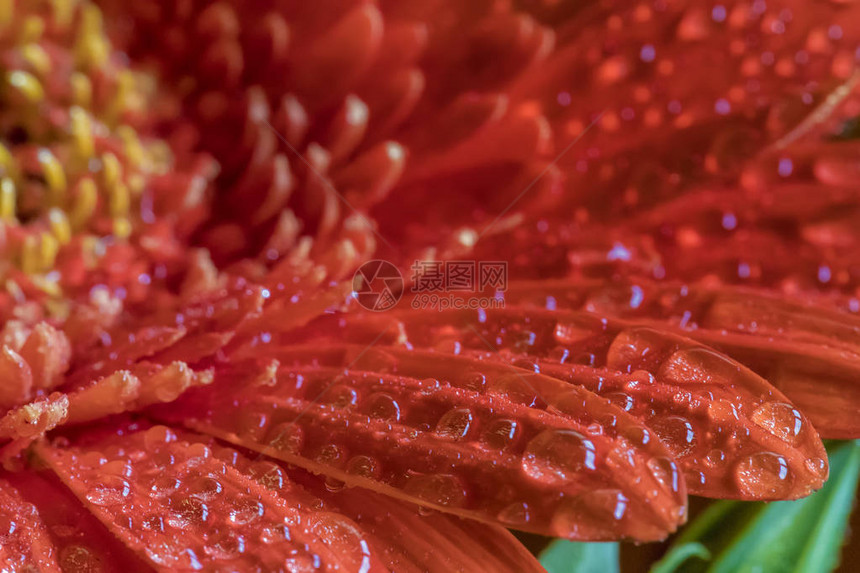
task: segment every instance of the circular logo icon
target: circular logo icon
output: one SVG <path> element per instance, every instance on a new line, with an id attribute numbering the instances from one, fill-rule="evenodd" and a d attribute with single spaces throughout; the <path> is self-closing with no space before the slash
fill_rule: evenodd
<path id="1" fill-rule="evenodd" d="M 365 263 L 358 268 L 353 277 L 353 287 L 354 297 L 363 308 L 373 311 L 383 311 L 388 310 L 395 306 L 402 296 L 404 287 L 404 283 L 402 275 L 396 266 L 385 260 L 373 260 Z"/>

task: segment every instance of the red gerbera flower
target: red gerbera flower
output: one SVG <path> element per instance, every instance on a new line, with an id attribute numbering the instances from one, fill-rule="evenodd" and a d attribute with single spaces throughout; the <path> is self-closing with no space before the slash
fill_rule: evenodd
<path id="1" fill-rule="evenodd" d="M 4 76 L 0 117 L 0 279 L 0 344 L 0 564 L 11 570 L 151 570 L 540 571 L 539 563 L 505 528 L 577 540 L 662 540 L 687 519 L 687 494 L 742 500 L 796 499 L 822 487 L 829 470 L 821 438 L 860 438 L 858 242 L 857 145 L 841 137 L 859 111 L 860 8 L 785 0 L 726 3 L 707 8 L 688 2 L 570 4 L 532 1 L 416 2 L 232 0 L 143 3 L 36 0 L 0 3 L 0 54 Z M 379 297 L 373 313 L 353 290 Z"/>

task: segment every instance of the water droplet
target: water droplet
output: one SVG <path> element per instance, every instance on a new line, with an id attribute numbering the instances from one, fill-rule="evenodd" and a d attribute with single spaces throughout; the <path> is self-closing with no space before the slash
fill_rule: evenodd
<path id="1" fill-rule="evenodd" d="M 81 468 L 90 469 L 98 468 L 107 463 L 107 458 L 100 452 L 94 451 L 90 451 L 79 456 L 78 461 Z"/>
<path id="2" fill-rule="evenodd" d="M 358 392 L 353 388 L 342 384 L 336 385 L 328 389 L 324 394 L 322 401 L 336 408 L 347 408 L 355 405 L 358 401 Z"/>
<path id="3" fill-rule="evenodd" d="M 498 515 L 499 521 L 511 526 L 521 526 L 526 524 L 531 520 L 530 510 L 528 504 L 523 502 L 515 502 L 502 509 Z"/>
<path id="4" fill-rule="evenodd" d="M 262 412 L 242 412 L 238 426 L 241 435 L 250 437 L 255 440 L 261 439 L 265 434 L 270 421 L 268 415 Z"/>
<path id="5" fill-rule="evenodd" d="M 166 444 L 176 441 L 177 437 L 174 431 L 165 426 L 154 426 L 147 430 L 144 435 L 144 443 L 147 450 L 152 451 L 157 450 Z"/>
<path id="6" fill-rule="evenodd" d="M 245 552 L 245 541 L 242 536 L 228 532 L 228 533 L 218 536 L 215 541 L 207 544 L 204 548 L 204 552 L 213 559 L 218 560 L 234 559 Z"/>
<path id="7" fill-rule="evenodd" d="M 524 451 L 522 462 L 522 466 L 527 475 L 536 480 L 549 484 L 558 485 L 574 481 L 578 473 L 588 469 L 594 470 L 596 458 L 594 444 L 579 433 L 571 430 L 544 430 L 529 442 Z"/>
<path id="8" fill-rule="evenodd" d="M 276 524 L 278 525 L 268 526 L 263 528 L 260 538 L 263 543 L 267 544 L 280 543 L 290 539 L 290 532 L 288 528 L 285 524 Z"/>
<path id="9" fill-rule="evenodd" d="M 680 473 L 675 462 L 665 457 L 658 457 L 648 460 L 647 465 L 652 474 L 659 483 L 668 491 L 674 493 L 678 493 L 680 486 Z"/>
<path id="10" fill-rule="evenodd" d="M 624 330 L 616 336 L 607 352 L 606 364 L 609 369 L 628 373 L 638 370 L 651 371 L 656 368 L 670 343 L 662 333 L 648 328 L 636 328 Z"/>
<path id="11" fill-rule="evenodd" d="M 455 476 L 446 474 L 425 474 L 411 476 L 405 485 L 405 492 L 423 501 L 440 506 L 451 507 L 461 507 L 467 498 L 467 493 L 460 479 Z"/>
<path id="12" fill-rule="evenodd" d="M 515 442 L 520 433 L 518 422 L 506 419 L 502 419 L 493 421 L 487 425 L 482 434 L 482 441 L 490 447 L 499 450 L 505 450 L 511 447 Z"/>
<path id="13" fill-rule="evenodd" d="M 269 445 L 280 452 L 291 454 L 298 454 L 302 449 L 304 442 L 304 430 L 297 424 L 290 422 L 277 425 L 270 434 Z"/>
<path id="14" fill-rule="evenodd" d="M 791 474 L 787 462 L 783 456 L 770 452 L 761 452 L 746 457 L 739 461 L 735 469 L 736 481 L 740 490 L 743 494 L 752 498 L 766 499 L 784 497 L 789 491 L 791 487 Z"/>
<path id="15" fill-rule="evenodd" d="M 192 481 L 188 488 L 188 495 L 194 496 L 207 501 L 223 491 L 223 486 L 219 481 L 211 477 L 202 476 Z"/>
<path id="16" fill-rule="evenodd" d="M 463 378 L 463 387 L 474 392 L 483 393 L 486 387 L 486 377 L 483 373 L 477 372 L 469 372 Z"/>
<path id="17" fill-rule="evenodd" d="M 116 476 L 103 476 L 100 482 L 91 489 L 86 495 L 86 499 L 95 505 L 104 506 L 122 503 L 131 492 L 130 484 L 123 478 Z"/>
<path id="18" fill-rule="evenodd" d="M 794 446 L 800 442 L 800 435 L 803 428 L 803 419 L 799 411 L 789 404 L 778 402 L 769 402 L 763 404 L 756 409 L 750 417 L 753 422 L 773 435 Z"/>
<path id="19" fill-rule="evenodd" d="M 369 544 L 364 538 L 360 528 L 356 523 L 340 514 L 329 512 L 321 512 L 316 514 L 311 518 L 310 525 L 311 530 L 341 559 L 345 570 L 360 573 L 367 573 L 371 566 Z"/>
<path id="20" fill-rule="evenodd" d="M 141 522 L 143 528 L 147 530 L 158 532 L 164 532 L 164 521 L 162 516 L 154 514 L 150 514 L 145 517 Z"/>
<path id="21" fill-rule="evenodd" d="M 653 419 L 648 422 L 648 425 L 675 456 L 684 456 L 689 455 L 695 444 L 695 432 L 690 421 L 682 417 L 676 416 L 668 416 Z"/>
<path id="22" fill-rule="evenodd" d="M 192 497 L 173 497 L 170 505 L 176 516 L 168 519 L 168 523 L 174 527 L 183 528 L 189 525 L 201 525 L 207 522 L 209 515 L 209 508 L 202 500 Z"/>
<path id="23" fill-rule="evenodd" d="M 622 392 L 611 392 L 604 395 L 603 397 L 610 401 L 610 402 L 626 411 L 630 411 L 634 406 L 634 399 L 629 395 Z"/>
<path id="24" fill-rule="evenodd" d="M 187 460 L 189 464 L 194 465 L 200 464 L 211 457 L 211 450 L 207 445 L 200 443 L 192 443 L 186 448 L 185 452 L 188 457 Z"/>
<path id="25" fill-rule="evenodd" d="M 129 478 L 132 473 L 132 468 L 130 463 L 125 460 L 114 460 L 103 465 L 101 469 L 105 474 Z"/>
<path id="26" fill-rule="evenodd" d="M 559 344 L 569 346 L 593 337 L 595 334 L 593 329 L 584 327 L 574 323 L 562 323 L 560 322 L 555 325 L 554 338 Z"/>
<path id="27" fill-rule="evenodd" d="M 726 459 L 726 454 L 721 450 L 717 449 L 713 449 L 706 454 L 705 459 L 706 463 L 712 466 L 718 466 L 724 463 Z"/>
<path id="28" fill-rule="evenodd" d="M 86 547 L 76 544 L 64 547 L 60 553 L 60 566 L 65 573 L 100 573 L 105 570 L 102 562 L 93 551 Z"/>
<path id="29" fill-rule="evenodd" d="M 249 497 L 243 497 L 234 501 L 231 509 L 229 513 L 229 519 L 231 523 L 239 526 L 243 526 L 253 522 L 263 516 L 264 512 L 264 508 L 263 504 L 256 500 Z"/>
<path id="30" fill-rule="evenodd" d="M 509 374 L 490 380 L 488 384 L 488 393 L 503 396 L 514 402 L 528 406 L 535 406 L 539 399 L 537 393 L 528 381 L 529 374 L 520 375 L 514 374 Z"/>
<path id="31" fill-rule="evenodd" d="M 828 465 L 826 460 L 818 457 L 813 457 L 805 460 L 805 468 L 818 478 L 824 479 L 827 475 L 828 471 Z"/>
<path id="32" fill-rule="evenodd" d="M 329 476 L 324 479 L 324 485 L 327 491 L 332 492 L 337 492 L 343 490 L 345 486 L 344 482 L 335 478 Z"/>
<path id="33" fill-rule="evenodd" d="M 441 437 L 452 440 L 462 440 L 467 436 L 472 425 L 473 415 L 471 411 L 467 408 L 457 408 L 449 411 L 441 417 L 436 426 L 436 433 Z"/>
<path id="34" fill-rule="evenodd" d="M 342 467 L 346 457 L 344 449 L 336 444 L 327 444 L 322 446 L 314 458 L 315 461 L 321 464 L 339 468 Z"/>
<path id="35" fill-rule="evenodd" d="M 166 475 L 160 475 L 154 479 L 150 489 L 153 496 L 160 497 L 171 494 L 179 488 L 181 484 L 179 480 L 174 477 Z"/>
<path id="36" fill-rule="evenodd" d="M 382 393 L 375 393 L 368 397 L 364 405 L 365 410 L 369 416 L 377 419 L 398 422 L 401 417 L 401 411 L 400 406 L 396 400 L 388 394 Z"/>
<path id="37" fill-rule="evenodd" d="M 256 479 L 258 483 L 270 490 L 280 490 L 286 485 L 287 481 L 286 475 L 281 467 L 277 465 L 264 462 L 256 472 Z"/>
<path id="38" fill-rule="evenodd" d="M 358 455 L 353 457 L 348 461 L 346 471 L 350 474 L 369 479 L 377 479 L 381 472 L 381 467 L 379 463 L 376 459 L 365 455 Z"/>
<path id="39" fill-rule="evenodd" d="M 740 366 L 721 354 L 705 348 L 692 348 L 677 351 L 664 362 L 658 374 L 658 379 L 677 384 L 684 384 L 697 383 L 730 386 L 736 382 L 741 374 Z"/>

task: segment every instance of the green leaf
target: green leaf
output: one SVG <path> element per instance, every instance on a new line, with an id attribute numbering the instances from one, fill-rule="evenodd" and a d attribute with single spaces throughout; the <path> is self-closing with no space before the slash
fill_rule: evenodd
<path id="1" fill-rule="evenodd" d="M 652 568 L 652 573 L 691 572 L 726 573 L 764 571 L 778 573 L 818 573 L 836 569 L 860 473 L 860 441 L 833 443 L 829 449 L 830 465 L 830 478 L 822 490 L 802 500 L 766 503 L 718 502 L 707 509 L 676 539 L 666 556 Z"/>
<path id="2" fill-rule="evenodd" d="M 711 559 L 711 554 L 705 546 L 698 542 L 691 542 L 678 545 L 674 545 L 670 551 L 659 561 L 652 566 L 651 573 L 672 573 L 678 570 L 682 564 L 693 557 L 697 557 L 706 561 Z"/>
<path id="3" fill-rule="evenodd" d="M 549 573 L 619 573 L 619 543 L 595 543 L 573 542 L 562 540 L 555 540 L 540 554 L 540 561 Z"/>

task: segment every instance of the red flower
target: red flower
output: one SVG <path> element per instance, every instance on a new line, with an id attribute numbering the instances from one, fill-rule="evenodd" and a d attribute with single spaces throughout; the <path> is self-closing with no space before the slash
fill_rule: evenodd
<path id="1" fill-rule="evenodd" d="M 0 7 L 0 51 L 4 73 L 0 127 L 0 199 L 2 267 L 0 383 L 0 563 L 14 570 L 174 569 L 305 570 L 541 570 L 505 528 L 582 540 L 661 540 L 686 520 L 687 494 L 747 500 L 794 499 L 820 488 L 829 473 L 821 438 L 857 438 L 858 319 L 856 145 L 844 140 L 845 120 L 857 114 L 858 7 L 785 1 L 773 3 L 594 5 L 546 2 L 187 1 L 130 4 L 105 1 L 12 3 Z M 444 303 L 459 310 L 427 309 L 414 279 L 394 311 L 364 313 L 350 296 L 354 269 L 373 258 L 393 261 L 403 270 L 427 261 L 467 263 Z M 469 262 L 506 264 L 508 280 L 468 291 Z M 404 293 L 386 283 L 386 306 Z"/>

